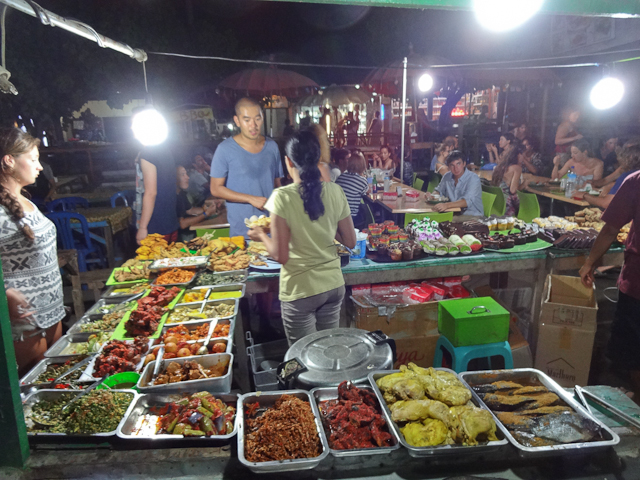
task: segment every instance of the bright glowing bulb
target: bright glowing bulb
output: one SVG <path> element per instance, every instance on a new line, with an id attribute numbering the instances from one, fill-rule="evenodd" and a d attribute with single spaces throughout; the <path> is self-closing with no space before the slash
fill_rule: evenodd
<path id="1" fill-rule="evenodd" d="M 434 81 L 431 75 L 430 75 L 426 73 L 421 76 L 420 77 L 418 81 L 418 87 L 420 91 L 425 92 L 429 91 L 433 87 Z"/>
<path id="2" fill-rule="evenodd" d="M 153 146 L 161 144 L 167 139 L 169 131 L 167 123 L 163 116 L 156 110 L 152 108 L 146 109 L 134 115 L 132 122 L 132 129 L 135 138 L 146 146 Z"/>
<path id="3" fill-rule="evenodd" d="M 618 78 L 606 77 L 599 81 L 592 89 L 590 95 L 590 100 L 593 106 L 597 109 L 602 110 L 611 108 L 620 102 L 624 94 L 624 85 Z"/>
<path id="4" fill-rule="evenodd" d="M 360 87 L 359 83 L 358 85 L 357 83 L 355 86 L 356 89 L 359 89 Z"/>
<path id="5" fill-rule="evenodd" d="M 229 123 L 227 126 L 227 127 L 229 130 L 233 130 L 234 126 L 232 123 Z"/>
<path id="6" fill-rule="evenodd" d="M 495 32 L 504 32 L 515 28 L 523 24 L 539 11 L 544 1 L 545 0 L 474 0 L 474 8 L 478 22 L 484 27 Z"/>

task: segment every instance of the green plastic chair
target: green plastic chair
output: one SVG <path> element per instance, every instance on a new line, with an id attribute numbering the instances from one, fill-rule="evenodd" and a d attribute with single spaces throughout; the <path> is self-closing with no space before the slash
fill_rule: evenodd
<path id="1" fill-rule="evenodd" d="M 506 202 L 501 188 L 494 186 L 486 186 L 482 186 L 483 192 L 487 192 L 492 194 L 496 197 L 491 211 L 491 215 L 502 216 L 506 213 Z"/>
<path id="2" fill-rule="evenodd" d="M 196 229 L 196 236 L 199 237 L 203 236 L 206 233 L 213 233 L 213 238 L 211 239 L 214 239 L 222 237 L 229 237 L 230 235 L 230 228 L 222 228 L 218 229 Z"/>
<path id="3" fill-rule="evenodd" d="M 420 220 L 426 217 L 433 221 L 439 222 L 438 223 L 446 221 L 452 221 L 453 217 L 453 212 L 441 212 L 443 213 L 435 212 L 429 213 L 416 213 L 418 214 L 407 213 L 405 214 L 404 225 L 405 228 L 412 220 L 416 219 Z"/>
<path id="4" fill-rule="evenodd" d="M 413 188 L 419 191 L 422 191 L 424 186 L 424 180 L 417 178 L 416 178 L 413 183 Z"/>
<path id="5" fill-rule="evenodd" d="M 496 199 L 496 195 L 482 190 L 482 198 L 484 215 L 488 217 L 492 214 L 492 209 L 494 208 L 494 204 Z"/>
<path id="6" fill-rule="evenodd" d="M 519 210 L 517 216 L 517 218 L 529 223 L 535 218 L 540 217 L 540 208 L 537 196 L 536 194 L 518 191 L 517 193 L 520 203 Z"/>
<path id="7" fill-rule="evenodd" d="M 428 184 L 427 190 L 429 193 L 433 193 L 433 192 L 440 182 L 442 177 L 438 174 L 434 173 L 432 173 Z"/>
<path id="8" fill-rule="evenodd" d="M 412 183 L 415 184 L 417 177 L 417 173 L 414 172 L 412 175 Z"/>

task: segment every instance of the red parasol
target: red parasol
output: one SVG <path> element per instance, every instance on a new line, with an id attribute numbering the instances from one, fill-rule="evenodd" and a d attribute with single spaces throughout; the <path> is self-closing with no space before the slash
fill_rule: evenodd
<path id="1" fill-rule="evenodd" d="M 305 89 L 320 88 L 316 82 L 309 78 L 293 71 L 274 68 L 255 68 L 253 69 L 246 69 L 234 74 L 222 81 L 219 85 L 222 88 L 231 89 L 244 94 L 251 95 L 260 96 L 272 94 L 295 96 L 306 93 Z"/>

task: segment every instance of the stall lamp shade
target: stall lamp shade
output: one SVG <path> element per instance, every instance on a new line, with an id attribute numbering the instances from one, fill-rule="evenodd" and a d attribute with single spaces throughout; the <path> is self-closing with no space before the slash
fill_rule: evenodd
<path id="1" fill-rule="evenodd" d="M 426 73 L 419 77 L 418 83 L 418 87 L 421 92 L 428 92 L 433 87 L 434 81 L 431 75 L 430 75 Z"/>
<path id="2" fill-rule="evenodd" d="M 167 122 L 160 112 L 153 108 L 141 111 L 135 114 L 132 120 L 132 129 L 135 138 L 146 146 L 153 146 L 161 144 L 167 139 L 169 131 Z"/>
<path id="3" fill-rule="evenodd" d="M 478 22 L 486 29 L 496 32 L 504 32 L 515 28 L 523 24 L 539 11 L 544 1 L 545 0 L 474 0 L 474 9 Z"/>
<path id="4" fill-rule="evenodd" d="M 620 102 L 624 94 L 624 84 L 619 79 L 611 77 L 606 77 L 599 81 L 592 89 L 590 95 L 590 100 L 593 106 L 597 109 L 602 110 L 611 108 Z"/>

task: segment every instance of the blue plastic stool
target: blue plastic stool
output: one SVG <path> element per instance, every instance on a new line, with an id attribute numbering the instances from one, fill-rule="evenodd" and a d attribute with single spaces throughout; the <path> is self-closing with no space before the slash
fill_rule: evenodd
<path id="1" fill-rule="evenodd" d="M 507 341 L 487 344 L 458 347 L 454 347 L 448 339 L 442 334 L 437 342 L 433 365 L 435 367 L 442 367 L 443 352 L 443 348 L 451 354 L 452 360 L 452 368 L 456 373 L 467 371 L 468 364 L 471 360 L 479 358 L 488 358 L 492 356 L 503 356 L 506 369 L 513 369 L 513 360 L 510 346 Z"/>

